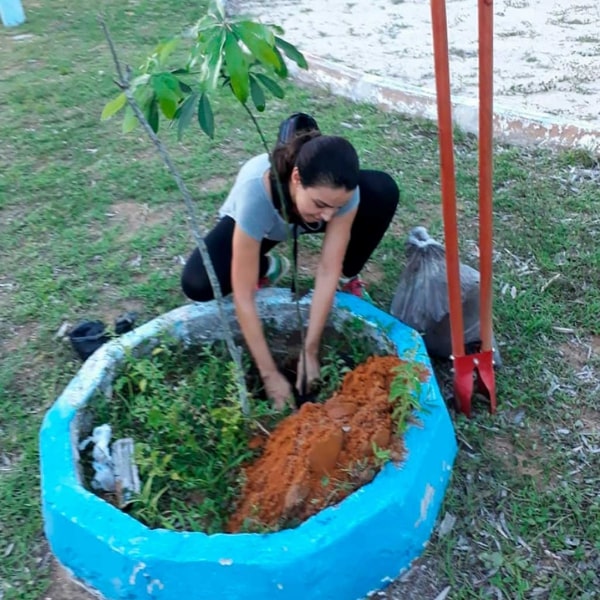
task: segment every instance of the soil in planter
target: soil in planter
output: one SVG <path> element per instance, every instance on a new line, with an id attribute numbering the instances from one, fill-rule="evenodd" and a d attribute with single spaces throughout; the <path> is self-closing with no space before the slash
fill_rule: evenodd
<path id="1" fill-rule="evenodd" d="M 282 421 L 265 441 L 262 455 L 245 470 L 246 483 L 236 511 L 227 524 L 228 532 L 273 530 L 294 526 L 326 507 L 335 504 L 363 485 L 371 481 L 380 467 L 389 458 L 398 462 L 404 454 L 401 438 L 394 434 L 395 426 L 392 419 L 393 404 L 389 400 L 390 386 L 402 361 L 397 356 L 373 356 L 345 376 L 341 389 L 323 404 L 305 403 L 299 410 Z"/>

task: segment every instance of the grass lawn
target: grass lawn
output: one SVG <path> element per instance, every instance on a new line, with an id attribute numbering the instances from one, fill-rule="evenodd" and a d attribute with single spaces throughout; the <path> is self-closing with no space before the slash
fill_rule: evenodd
<path id="1" fill-rule="evenodd" d="M 43 415 L 80 365 L 69 346 L 55 336 L 63 324 L 96 317 L 110 324 L 125 310 L 137 310 L 141 323 L 186 301 L 179 287 L 180 260 L 194 247 L 179 192 L 141 129 L 122 137 L 118 121 L 100 122 L 103 104 L 115 94 L 112 60 L 96 18 L 97 4 L 85 0 L 26 2 L 27 23 L 20 28 L 0 31 L 0 600 L 44 598 L 51 579 L 49 551 L 43 536 L 40 512 L 37 435 Z M 505 365 L 497 378 L 499 412 L 492 417 L 480 406 L 472 420 L 454 416 L 460 451 L 443 510 L 444 526 L 434 534 L 419 567 L 384 593 L 387 598 L 417 598 L 410 589 L 431 590 L 431 598 L 450 585 L 449 599 L 486 598 L 589 599 L 600 598 L 600 170 L 598 162 L 581 152 L 557 152 L 497 146 L 495 168 L 495 327 Z M 387 169 L 401 185 L 403 199 L 392 227 L 365 274 L 376 304 L 388 309 L 404 260 L 404 240 L 409 227 L 422 224 L 440 238 L 442 232 L 436 126 L 336 98 L 322 91 L 287 87 L 286 101 L 275 101 L 259 120 L 272 141 L 280 120 L 296 109 L 314 113 L 324 131 L 346 135 L 357 147 L 364 167 Z M 191 190 L 204 224 L 208 228 L 241 162 L 261 150 L 260 141 L 242 109 L 224 96 L 215 100 L 217 137 L 211 142 L 194 127 L 179 144 L 173 130 L 161 134 Z M 200 16 L 198 2 L 106 1 L 101 4 L 122 58 L 133 66 L 139 65 L 158 40 Z M 457 186 L 463 260 L 476 266 L 477 222 L 477 150 L 474 138 L 457 132 Z M 314 243 L 302 243 L 302 260 L 308 264 L 316 249 Z"/>

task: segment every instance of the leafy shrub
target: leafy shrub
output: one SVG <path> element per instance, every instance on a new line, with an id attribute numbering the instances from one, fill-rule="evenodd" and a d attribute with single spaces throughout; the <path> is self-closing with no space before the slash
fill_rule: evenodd
<path id="1" fill-rule="evenodd" d="M 241 466 L 255 455 L 249 444 L 250 440 L 259 433 L 259 419 L 273 420 L 275 416 L 267 402 L 256 399 L 252 403 L 252 412 L 247 418 L 242 413 L 233 382 L 233 364 L 227 359 L 223 347 L 215 345 L 185 351 L 174 349 L 164 344 L 157 347 L 150 356 L 140 358 L 128 357 L 120 375 L 116 378 L 112 397 L 98 396 L 92 404 L 94 424 L 110 423 L 115 437 L 132 437 L 136 442 L 136 461 L 143 484 L 141 492 L 128 507 L 130 514 L 151 527 L 161 527 L 170 529 L 212 532 L 222 531 L 224 521 L 231 510 L 241 486 Z"/>

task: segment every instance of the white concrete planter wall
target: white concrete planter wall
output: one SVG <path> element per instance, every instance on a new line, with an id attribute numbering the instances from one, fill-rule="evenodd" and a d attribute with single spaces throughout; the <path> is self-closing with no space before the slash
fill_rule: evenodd
<path id="1" fill-rule="evenodd" d="M 172 311 L 101 347 L 83 366 L 45 416 L 40 435 L 43 516 L 46 536 L 57 559 L 78 579 L 110 600 L 129 599 L 198 600 L 208 598 L 256 600 L 282 599 L 291 600 L 354 600 L 383 587 L 420 555 L 431 534 L 449 480 L 456 451 L 454 430 L 433 374 L 423 388 L 421 400 L 427 410 L 417 415 L 422 425 L 409 427 L 406 437 L 407 459 L 399 467 L 389 463 L 372 482 L 339 503 L 308 519 L 296 529 L 266 534 L 207 534 L 151 530 L 84 488 L 79 473 L 78 439 L 80 411 L 97 391 L 108 388 L 127 347 L 146 351 L 166 332 L 189 344 L 219 338 L 218 318 L 215 303 L 187 305 Z M 393 345 L 400 357 L 407 353 L 432 370 L 419 335 L 382 311 L 353 296 L 338 293 L 332 319 L 334 326 L 350 314 L 363 320 L 379 345 Z M 293 329 L 295 309 L 287 290 L 266 290 L 260 293 L 260 315 L 275 319 L 283 331 Z M 233 305 L 227 301 L 227 314 L 235 321 Z M 302 313 L 307 314 L 310 298 L 302 300 Z"/>

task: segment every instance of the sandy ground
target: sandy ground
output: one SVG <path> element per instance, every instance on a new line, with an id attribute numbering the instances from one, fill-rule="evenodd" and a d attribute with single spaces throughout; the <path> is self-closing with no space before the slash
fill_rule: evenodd
<path id="1" fill-rule="evenodd" d="M 572 123 L 582 122 L 588 126 L 600 127 L 600 5 L 599 0 L 497 0 L 494 4 L 495 52 L 494 80 L 496 109 L 550 115 Z M 282 25 L 285 31 L 284 37 L 303 51 L 363 72 L 392 79 L 430 91 L 435 92 L 430 5 L 427 0 L 299 0 L 272 0 L 267 3 L 260 0 L 236 0 L 229 3 L 232 11 Z M 447 0 L 451 78 L 453 93 L 458 97 L 477 98 L 478 64 L 477 0 Z"/>

